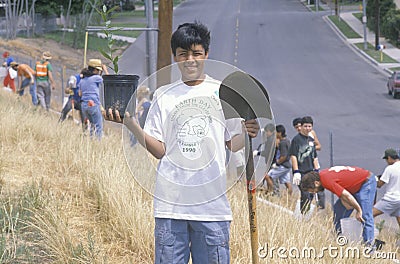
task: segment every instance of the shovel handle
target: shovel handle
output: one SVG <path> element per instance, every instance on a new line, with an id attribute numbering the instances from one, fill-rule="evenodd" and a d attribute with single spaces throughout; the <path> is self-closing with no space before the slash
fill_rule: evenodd
<path id="1" fill-rule="evenodd" d="M 249 213 L 250 235 L 251 240 L 252 262 L 254 264 L 258 264 L 258 230 L 257 226 L 256 203 L 256 191 L 255 180 L 253 176 L 254 172 L 254 166 L 252 146 L 252 140 L 249 135 L 249 141 L 247 154 L 246 175 L 247 184 L 246 186 L 247 190 L 248 204 Z"/>

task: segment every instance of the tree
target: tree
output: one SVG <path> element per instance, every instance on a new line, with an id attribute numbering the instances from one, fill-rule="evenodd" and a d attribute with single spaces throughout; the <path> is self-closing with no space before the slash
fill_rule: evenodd
<path id="1" fill-rule="evenodd" d="M 384 18 L 383 17 L 382 26 L 382 32 L 385 36 L 387 38 L 391 40 L 392 40 L 393 44 L 398 45 L 400 44 L 399 42 L 400 32 L 400 10 L 395 9 L 391 9 L 391 11 L 390 9 Z"/>
<path id="2" fill-rule="evenodd" d="M 5 10 L 6 22 L 6 39 L 15 39 L 17 35 L 19 19 L 24 13 L 24 24 L 26 25 L 27 35 L 30 36 L 30 32 L 33 30 L 34 20 L 35 0 L 6 0 Z"/>
<path id="3" fill-rule="evenodd" d="M 395 5 L 393 0 L 380 0 L 378 1 L 368 1 L 366 9 L 367 20 L 367 24 L 368 28 L 372 30 L 376 33 L 378 33 L 379 32 L 375 32 L 377 27 L 376 22 L 377 24 L 377 21 L 383 21 L 383 18 L 390 9 L 394 9 Z M 377 16 L 379 10 L 379 20 L 378 20 Z"/>
<path id="4" fill-rule="evenodd" d="M 74 30 L 73 45 L 74 49 L 78 47 L 78 42 L 82 42 L 84 37 L 87 26 L 89 26 L 96 8 L 100 6 L 101 4 L 101 0 L 84 0 L 84 2 L 82 6 L 81 14 L 78 14 L 77 17 Z"/>

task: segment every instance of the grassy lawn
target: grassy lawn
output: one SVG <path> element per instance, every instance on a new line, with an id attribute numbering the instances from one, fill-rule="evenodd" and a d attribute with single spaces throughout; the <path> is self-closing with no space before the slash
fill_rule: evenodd
<path id="1" fill-rule="evenodd" d="M 115 23 L 111 25 L 118 28 L 145 28 L 146 26 L 146 24 L 142 23 Z M 115 35 L 119 35 L 129 37 L 136 38 L 144 31 L 131 31 L 117 30 L 112 32 Z"/>
<path id="2" fill-rule="evenodd" d="M 400 71 L 400 67 L 396 67 L 394 68 L 390 68 L 390 70 L 394 72 L 395 71 Z"/>
<path id="3" fill-rule="evenodd" d="M 375 60 L 380 63 L 397 63 L 397 61 L 384 53 L 382 53 L 382 61 L 381 58 L 381 51 L 379 51 L 375 50 L 374 46 L 369 43 L 368 42 L 367 50 L 364 50 L 364 43 L 356 43 L 355 45 L 361 50 L 362 50 Z"/>
<path id="4" fill-rule="evenodd" d="M 117 13 L 115 17 L 117 18 L 122 17 L 131 17 L 140 18 L 144 18 L 146 17 L 145 12 L 144 10 L 136 10 L 132 11 L 125 11 Z M 156 18 L 158 17 L 158 11 L 153 11 L 153 17 Z"/>
<path id="5" fill-rule="evenodd" d="M 334 15 L 329 16 L 329 18 L 344 35 L 348 38 L 361 38 L 361 36 L 350 27 L 345 21 L 341 20 L 336 16 Z"/>
<path id="6" fill-rule="evenodd" d="M 99 38 L 95 36 L 89 35 L 88 39 L 88 43 L 90 43 L 90 45 L 88 45 L 88 49 L 96 51 L 100 49 L 106 49 L 107 47 L 107 40 L 105 39 Z M 50 39 L 54 40 L 58 42 L 62 42 L 62 37 L 63 33 L 61 32 L 55 32 L 53 33 L 49 33 L 44 35 L 44 37 Z M 73 46 L 73 33 L 67 32 L 65 34 L 65 38 L 63 42 L 65 44 L 69 46 Z M 82 34 L 77 42 L 77 47 L 75 48 L 82 49 L 84 48 L 84 34 Z M 127 45 L 127 43 L 123 41 L 115 41 L 115 46 L 118 47 L 123 47 Z"/>
<path id="7" fill-rule="evenodd" d="M 316 6 L 314 5 L 310 7 L 311 10 L 315 12 L 317 11 L 316 8 Z M 324 11 L 324 9 L 320 6 L 319 5 L 318 11 Z"/>
<path id="8" fill-rule="evenodd" d="M 363 13 L 361 12 L 357 12 L 359 13 L 353 13 L 354 18 L 355 16 L 359 21 L 363 21 L 362 20 Z"/>
<path id="9" fill-rule="evenodd" d="M 145 11 L 143 10 L 137 10 L 133 11 L 124 11 L 119 13 L 121 17 L 122 16 L 130 16 L 141 17 L 145 17 Z M 173 0 L 173 5 L 174 7 L 182 3 L 183 2 L 185 2 L 185 0 Z M 139 1 L 135 3 L 136 8 L 137 7 L 141 7 L 144 6 L 144 2 L 139 2 Z M 153 11 L 155 19 L 157 16 L 158 18 L 158 11 L 155 10 Z M 154 3 L 154 7 L 158 7 L 158 3 Z"/>

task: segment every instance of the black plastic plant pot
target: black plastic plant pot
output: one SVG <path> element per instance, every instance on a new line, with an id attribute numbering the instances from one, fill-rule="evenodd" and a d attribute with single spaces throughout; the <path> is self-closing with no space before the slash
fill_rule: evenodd
<path id="1" fill-rule="evenodd" d="M 139 79 L 139 75 L 103 75 L 104 91 L 104 107 L 106 111 L 108 118 L 109 116 L 109 109 L 111 109 L 115 117 L 115 110 L 119 111 L 121 118 L 123 118 L 128 103 L 137 88 Z"/>

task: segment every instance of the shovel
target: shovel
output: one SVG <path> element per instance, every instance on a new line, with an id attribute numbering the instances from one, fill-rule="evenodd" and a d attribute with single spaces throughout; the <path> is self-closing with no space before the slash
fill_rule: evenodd
<path id="1" fill-rule="evenodd" d="M 240 71 L 235 71 L 227 76 L 222 82 L 220 86 L 219 95 L 224 113 L 226 119 L 237 118 L 242 118 L 245 120 L 249 120 L 259 118 L 263 118 L 272 119 L 273 115 L 270 106 L 268 93 L 260 82 L 248 74 Z M 249 136 L 246 140 L 245 148 L 246 166 L 246 173 L 249 216 L 250 231 L 252 258 L 252 263 L 254 264 L 258 263 L 258 236 L 256 210 L 256 183 L 254 175 L 254 166 L 252 144 L 252 138 Z"/>

